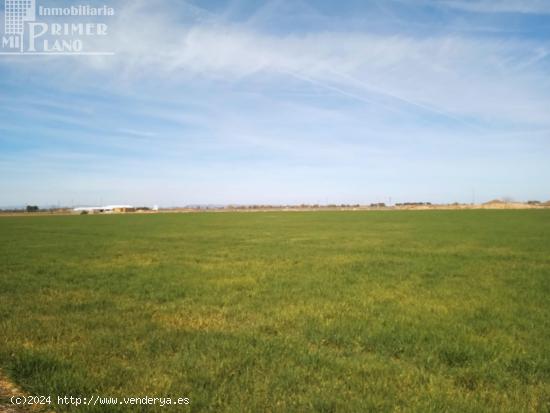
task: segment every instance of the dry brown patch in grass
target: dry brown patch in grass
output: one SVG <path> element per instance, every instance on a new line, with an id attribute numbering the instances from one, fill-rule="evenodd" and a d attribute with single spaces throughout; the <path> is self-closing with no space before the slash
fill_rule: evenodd
<path id="1" fill-rule="evenodd" d="M 137 267 L 142 268 L 154 266 L 159 264 L 160 260 L 156 254 L 134 253 L 130 254 L 126 253 L 121 253 L 108 256 L 101 256 L 85 259 L 81 258 L 77 260 L 75 259 L 70 265 L 76 269 L 87 268 L 91 268 L 99 270 L 115 270 L 126 269 L 132 267 Z"/>
<path id="2" fill-rule="evenodd" d="M 234 331 L 237 327 L 236 323 L 229 321 L 225 313 L 221 311 L 210 311 L 197 314 L 197 313 L 158 314 L 154 317 L 157 322 L 163 326 L 172 329 L 219 332 L 225 332 Z"/>

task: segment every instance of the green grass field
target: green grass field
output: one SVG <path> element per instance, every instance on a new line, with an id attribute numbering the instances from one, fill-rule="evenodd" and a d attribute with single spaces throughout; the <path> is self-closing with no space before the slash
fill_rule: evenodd
<path id="1" fill-rule="evenodd" d="M 169 396 L 190 398 L 191 404 L 185 408 L 55 407 L 56 411 L 325 412 L 550 412 L 550 210 L 530 211 L 450 211 L 201 213 L 144 215 L 0 217 L 0 369 L 29 394 L 44 395 Z"/>

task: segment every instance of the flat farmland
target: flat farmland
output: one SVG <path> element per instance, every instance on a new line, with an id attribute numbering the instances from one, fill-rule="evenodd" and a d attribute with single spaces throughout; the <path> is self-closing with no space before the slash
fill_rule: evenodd
<path id="1" fill-rule="evenodd" d="M 178 407 L 107 405 L 51 405 L 55 411 L 326 412 L 546 412 L 550 410 L 550 210 L 494 211 L 275 212 L 16 217 L 0 217 L 0 371 L 28 394 L 57 396 L 188 397 L 191 404 Z"/>

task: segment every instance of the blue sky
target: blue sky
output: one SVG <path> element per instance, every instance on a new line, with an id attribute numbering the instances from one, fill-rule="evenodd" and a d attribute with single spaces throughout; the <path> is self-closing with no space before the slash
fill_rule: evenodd
<path id="1" fill-rule="evenodd" d="M 292 0 L 104 1 L 117 12 L 110 21 L 109 46 L 116 56 L 0 56 L 0 205 L 77 205 L 119 203 L 167 206 L 202 203 L 365 203 L 393 201 L 467 202 L 501 198 L 550 200 L 550 2 L 543 0 L 363 0 L 335 1 Z M 79 3 L 40 0 L 43 6 Z"/>

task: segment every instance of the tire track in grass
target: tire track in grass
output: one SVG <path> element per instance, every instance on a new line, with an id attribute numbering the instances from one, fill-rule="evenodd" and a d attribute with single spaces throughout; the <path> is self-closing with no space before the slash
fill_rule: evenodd
<path id="1" fill-rule="evenodd" d="M 0 413 L 39 413 L 37 412 L 46 413 L 54 413 L 53 411 L 44 409 L 44 408 L 37 405 L 27 406 L 19 406 L 12 404 L 10 400 L 12 396 L 25 396 L 25 393 L 13 383 L 0 371 Z"/>

